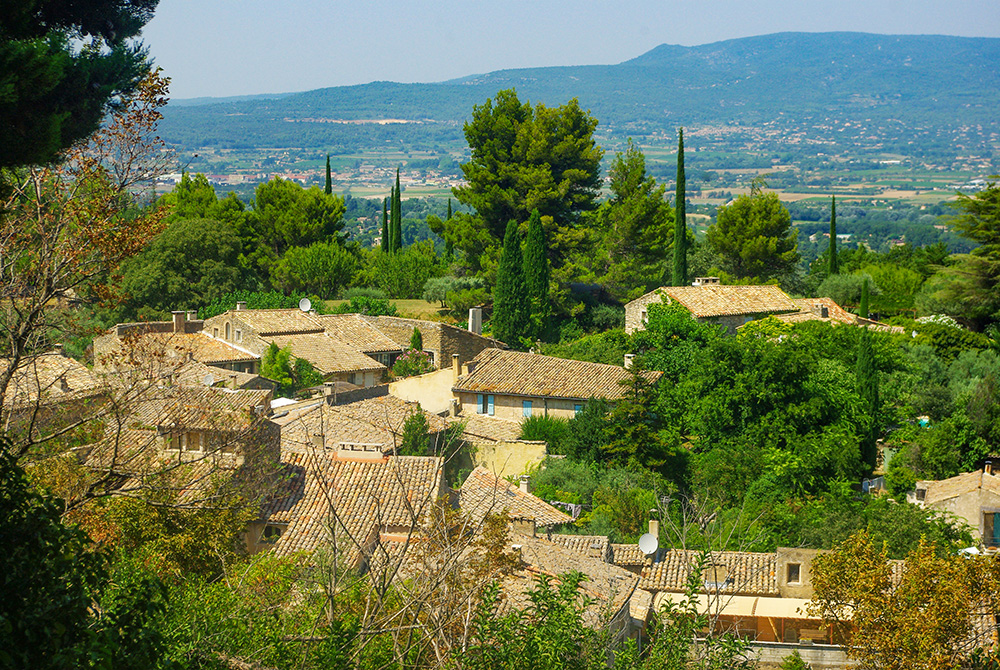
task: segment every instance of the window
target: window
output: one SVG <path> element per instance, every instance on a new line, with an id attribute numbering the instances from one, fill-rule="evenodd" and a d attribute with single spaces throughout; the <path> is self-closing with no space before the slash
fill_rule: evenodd
<path id="1" fill-rule="evenodd" d="M 236 335 L 236 341 L 238 342 L 242 342 L 242 332 L 240 329 L 236 329 L 235 333 Z"/>
<path id="2" fill-rule="evenodd" d="M 641 314 L 640 318 L 642 323 L 648 323 L 648 313 L 646 309 L 641 310 Z"/>
<path id="3" fill-rule="evenodd" d="M 801 582 L 801 564 L 797 563 L 787 563 L 787 583 L 792 584 L 797 584 Z"/>
<path id="4" fill-rule="evenodd" d="M 219 329 L 216 327 L 214 328 L 213 329 L 213 336 L 214 338 L 218 338 L 219 333 Z"/>
<path id="5" fill-rule="evenodd" d="M 494 415 L 494 396 L 485 394 L 477 394 L 477 413 L 479 414 Z"/>
<path id="6" fill-rule="evenodd" d="M 922 488 L 916 488 L 916 499 L 919 501 L 924 501 L 926 496 L 926 489 Z"/>
<path id="7" fill-rule="evenodd" d="M 522 409 L 523 417 L 532 417 L 532 400 L 524 400 L 522 403 Z"/>
<path id="8" fill-rule="evenodd" d="M 270 544 L 276 542 L 282 534 L 283 530 L 280 526 L 272 525 L 265 525 L 260 537 L 260 543 L 265 543 Z"/>
<path id="9" fill-rule="evenodd" d="M 578 415 L 582 412 L 584 408 L 584 404 L 574 404 L 574 415 Z"/>
<path id="10" fill-rule="evenodd" d="M 231 339 L 231 324 L 227 322 L 225 325 L 225 338 L 227 341 Z"/>
<path id="11" fill-rule="evenodd" d="M 1000 523 L 995 523 L 996 512 L 988 512 L 983 514 L 983 543 L 986 548 L 996 548 L 1000 547 Z"/>

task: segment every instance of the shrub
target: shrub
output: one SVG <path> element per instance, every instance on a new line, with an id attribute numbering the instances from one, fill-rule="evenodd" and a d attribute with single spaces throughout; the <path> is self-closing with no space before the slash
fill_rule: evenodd
<path id="1" fill-rule="evenodd" d="M 423 374 L 433 371 L 434 368 L 430 361 L 429 355 L 421 351 L 416 351 L 411 349 L 403 353 L 395 362 L 392 369 L 392 373 L 394 377 L 399 378 Z"/>
<path id="2" fill-rule="evenodd" d="M 395 316 L 397 313 L 396 305 L 383 298 L 376 298 L 360 296 L 351 298 L 348 302 L 342 303 L 333 309 L 331 313 L 338 314 L 344 314 L 353 313 L 370 315 L 375 316 Z"/>
<path id="3" fill-rule="evenodd" d="M 206 319 L 233 309 L 238 301 L 245 302 L 248 309 L 284 309 L 297 308 L 301 299 L 305 297 L 309 298 L 314 309 L 321 314 L 326 313 L 324 301 L 313 295 L 308 295 L 294 291 L 288 295 L 275 291 L 250 291 L 242 290 L 228 293 L 212 302 L 207 306 L 198 310 L 199 318 Z"/>
<path id="4" fill-rule="evenodd" d="M 565 454 L 565 441 L 569 436 L 569 420 L 539 415 L 526 418 L 522 424 L 520 438 L 526 440 L 539 440 L 547 442 L 547 450 L 549 454 Z"/>
<path id="5" fill-rule="evenodd" d="M 383 290 L 373 287 L 353 287 L 346 290 L 343 294 L 343 298 L 349 300 L 356 298 L 366 298 L 386 300 L 389 296 Z"/>

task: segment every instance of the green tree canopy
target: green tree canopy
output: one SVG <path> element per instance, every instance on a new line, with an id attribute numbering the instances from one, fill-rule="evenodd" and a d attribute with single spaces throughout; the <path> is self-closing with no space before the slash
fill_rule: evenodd
<path id="1" fill-rule="evenodd" d="M 597 212 L 597 221 L 603 235 L 601 246 L 607 257 L 607 268 L 603 280 L 613 293 L 622 299 L 638 287 L 650 289 L 658 285 L 666 269 L 665 262 L 672 243 L 670 229 L 675 215 L 665 197 L 665 184 L 657 185 L 655 179 L 646 172 L 645 155 L 629 138 L 626 150 L 616 154 L 609 171 L 610 185 L 612 196 Z"/>
<path id="2" fill-rule="evenodd" d="M 256 190 L 253 208 L 246 225 L 239 231 L 243 240 L 243 250 L 245 261 L 249 266 L 259 270 L 269 279 L 272 269 L 290 248 L 308 246 L 317 242 L 337 242 L 343 225 L 344 203 L 341 198 L 324 194 L 318 187 L 304 188 L 295 182 L 277 178 L 259 185 Z"/>
<path id="3" fill-rule="evenodd" d="M 600 188 L 600 163 L 603 153 L 592 137 L 598 122 L 574 100 L 552 109 L 540 103 L 533 108 L 529 103 L 520 101 L 513 89 L 498 92 L 494 99 L 474 107 L 471 120 L 463 126 L 471 151 L 471 160 L 461 166 L 468 184 L 452 190 L 460 202 L 475 209 L 478 225 L 497 241 L 503 237 L 508 221 L 526 222 L 532 210 L 537 209 L 543 217 L 550 216 L 560 225 L 573 226 L 580 214 L 595 208 Z M 455 240 L 456 246 L 465 249 L 461 240 Z"/>
<path id="4" fill-rule="evenodd" d="M 357 260 L 351 252 L 336 242 L 318 242 L 306 247 L 297 247 L 289 249 L 273 268 L 272 281 L 279 288 L 287 292 L 299 291 L 316 295 L 324 299 L 333 299 L 344 288 L 350 285 L 357 267 Z"/>
<path id="5" fill-rule="evenodd" d="M 706 238 L 710 246 L 722 259 L 723 265 L 721 269 L 738 279 L 753 279 L 763 281 L 782 278 L 793 270 L 799 258 L 797 251 L 797 232 L 791 225 L 791 216 L 775 193 L 764 193 L 755 187 L 750 195 L 742 195 L 730 204 L 720 207 L 717 214 L 717 222 L 708 229 Z"/>
<path id="6" fill-rule="evenodd" d="M 173 310 L 200 308 L 238 288 L 241 273 L 239 263 L 241 248 L 240 240 L 234 229 L 226 224 L 212 219 L 194 218 L 175 220 L 141 253 L 123 266 L 120 287 L 127 296 L 121 308 L 120 316 L 125 319 L 161 317 Z"/>
<path id="7" fill-rule="evenodd" d="M 4 4 L 0 19 L 0 167 L 49 163 L 65 148 L 94 132 L 108 111 L 120 104 L 121 97 L 130 94 L 149 70 L 146 53 L 134 39 L 152 16 L 159 0 L 64 2 L 53 0 L 19 0 Z"/>
<path id="8" fill-rule="evenodd" d="M 491 322 L 493 336 L 514 347 L 519 345 L 522 337 L 527 337 L 530 317 L 529 298 L 525 281 L 520 236 L 517 223 L 513 220 L 508 223 L 503 250 L 497 273 L 497 281 L 494 293 L 494 309 Z"/>

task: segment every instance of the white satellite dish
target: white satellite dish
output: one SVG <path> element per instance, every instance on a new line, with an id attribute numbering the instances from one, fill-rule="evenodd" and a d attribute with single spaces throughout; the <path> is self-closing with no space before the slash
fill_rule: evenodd
<path id="1" fill-rule="evenodd" d="M 308 312 L 311 308 L 311 302 L 309 298 L 304 297 L 299 301 L 298 305 L 299 309 L 303 312 Z"/>
<path id="2" fill-rule="evenodd" d="M 213 375 L 209 372 L 202 380 L 203 384 L 208 387 L 211 387 L 215 382 Z"/>
<path id="3" fill-rule="evenodd" d="M 639 538 L 638 546 L 645 556 L 649 556 L 655 553 L 658 548 L 658 539 L 654 534 L 646 533 Z"/>

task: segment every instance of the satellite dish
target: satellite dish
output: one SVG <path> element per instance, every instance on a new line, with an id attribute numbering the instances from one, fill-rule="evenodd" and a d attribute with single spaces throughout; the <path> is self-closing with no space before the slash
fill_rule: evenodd
<path id="1" fill-rule="evenodd" d="M 298 305 L 299 309 L 303 312 L 308 312 L 311 308 L 311 302 L 309 298 L 304 297 L 299 301 Z"/>
<path id="2" fill-rule="evenodd" d="M 210 387 L 215 383 L 214 376 L 209 372 L 202 380 L 202 382 L 205 386 Z"/>
<path id="3" fill-rule="evenodd" d="M 639 538 L 638 546 L 645 556 L 649 556 L 655 553 L 658 548 L 658 539 L 654 534 L 646 533 Z"/>

